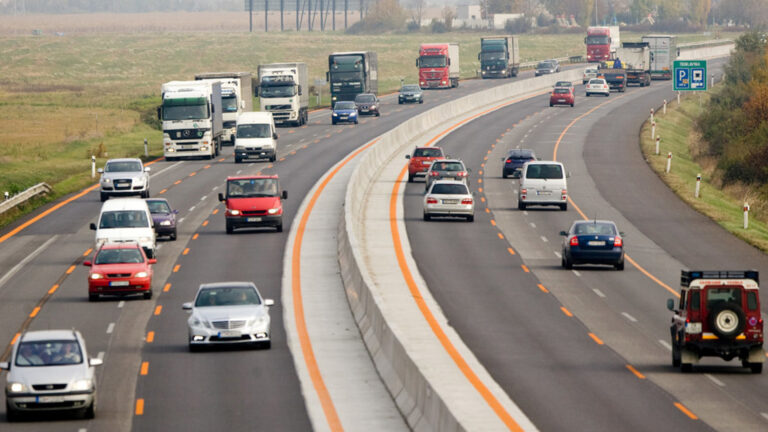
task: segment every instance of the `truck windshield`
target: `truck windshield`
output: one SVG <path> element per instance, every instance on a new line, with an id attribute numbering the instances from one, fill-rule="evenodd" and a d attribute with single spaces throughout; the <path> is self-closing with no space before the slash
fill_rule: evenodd
<path id="1" fill-rule="evenodd" d="M 363 81 L 363 75 L 362 71 L 344 72 L 331 71 L 330 78 L 332 82 L 352 83 L 356 83 L 358 84 Z"/>
<path id="2" fill-rule="evenodd" d="M 209 118 L 208 105 L 206 99 L 202 98 L 180 98 L 176 99 L 167 99 L 163 101 L 163 120 L 169 121 L 176 120 L 182 120 L 205 119 Z"/>
<path id="3" fill-rule="evenodd" d="M 260 97 L 266 98 L 283 97 L 292 97 L 296 95 L 296 88 L 292 83 L 287 85 L 262 85 L 260 88 Z"/>
<path id="4" fill-rule="evenodd" d="M 274 197 L 278 196 L 278 184 L 277 179 L 271 178 L 255 178 L 251 179 L 245 179 L 229 180 L 227 183 L 227 198 L 233 198 L 260 197 Z"/>
<path id="5" fill-rule="evenodd" d="M 237 126 L 236 138 L 271 138 L 270 124 L 242 124 Z"/>
<path id="6" fill-rule="evenodd" d="M 336 72 L 362 71 L 363 67 L 363 55 L 343 55 L 341 56 L 331 56 L 329 60 L 329 69 L 331 73 Z"/>
<path id="7" fill-rule="evenodd" d="M 485 51 L 481 53 L 481 61 L 497 61 L 506 60 L 506 54 L 502 51 L 497 51 L 485 52 Z"/>
<path id="8" fill-rule="evenodd" d="M 238 104 L 236 96 L 232 95 L 233 96 L 222 97 L 222 108 L 223 112 L 238 112 Z"/>
<path id="9" fill-rule="evenodd" d="M 421 56 L 419 59 L 419 67 L 423 68 L 427 68 L 446 67 L 446 57 L 442 55 L 437 56 Z"/>
<path id="10" fill-rule="evenodd" d="M 609 45 L 611 41 L 610 36 L 604 35 L 591 35 L 586 37 L 586 44 L 589 45 Z"/>

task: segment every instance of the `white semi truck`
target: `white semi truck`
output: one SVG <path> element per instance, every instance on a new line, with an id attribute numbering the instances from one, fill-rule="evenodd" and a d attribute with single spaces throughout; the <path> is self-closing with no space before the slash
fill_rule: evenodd
<path id="1" fill-rule="evenodd" d="M 222 118 L 224 131 L 222 141 L 233 145 L 236 132 L 236 121 L 238 116 L 244 112 L 248 112 L 253 111 L 252 73 L 248 72 L 215 72 L 213 73 L 203 73 L 195 75 L 195 80 L 216 80 L 221 83 L 222 101 Z"/>
<path id="2" fill-rule="evenodd" d="M 259 83 L 258 94 L 260 101 L 260 111 L 272 112 L 276 125 L 289 123 L 298 126 L 305 124 L 308 120 L 309 95 L 308 90 L 308 72 L 306 63 L 296 62 L 278 63 L 259 65 L 258 70 Z"/>
<path id="3" fill-rule="evenodd" d="M 217 81 L 171 81 L 162 85 L 161 90 L 162 105 L 158 109 L 158 116 L 162 123 L 164 156 L 169 162 L 183 157 L 205 157 L 211 159 L 219 154 L 223 134 L 221 84 Z"/>

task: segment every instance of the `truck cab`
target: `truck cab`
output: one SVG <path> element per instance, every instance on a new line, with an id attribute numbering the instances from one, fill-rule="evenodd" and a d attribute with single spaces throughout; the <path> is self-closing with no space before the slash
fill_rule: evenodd
<path id="1" fill-rule="evenodd" d="M 671 322 L 672 363 L 673 367 L 680 367 L 683 372 L 690 372 L 694 364 L 698 364 L 701 358 L 707 356 L 715 356 L 727 361 L 737 358 L 742 361 L 742 366 L 748 368 L 754 373 L 761 373 L 766 354 L 763 348 L 763 321 L 760 310 L 759 291 L 759 273 L 753 270 L 741 271 L 704 271 L 700 270 L 690 271 L 682 270 L 681 275 L 681 286 L 680 297 L 676 307 L 674 299 L 668 299 L 667 306 L 674 314 Z"/>
<path id="2" fill-rule="evenodd" d="M 287 191 L 279 191 L 279 180 L 277 175 L 257 175 L 255 176 L 246 176 L 228 177 L 226 183 L 226 193 L 218 193 L 219 201 L 224 202 L 226 207 L 225 216 L 226 231 L 229 235 L 239 228 L 274 227 L 278 233 L 283 231 L 283 210 L 282 201 L 287 199 Z"/>
<path id="3" fill-rule="evenodd" d="M 458 87 L 459 83 L 459 45 L 456 43 L 437 43 L 433 44 L 421 44 L 419 52 L 419 57 L 416 61 L 416 66 L 420 69 L 418 70 L 420 88 L 451 88 Z"/>
<path id="4" fill-rule="evenodd" d="M 158 109 L 158 116 L 162 123 L 163 135 L 163 150 L 166 160 L 170 161 L 185 157 L 191 157 L 200 156 L 211 159 L 219 154 L 223 132 L 221 84 L 217 81 L 206 80 L 202 81 L 174 81 L 163 84 L 161 90 L 162 105 Z"/>

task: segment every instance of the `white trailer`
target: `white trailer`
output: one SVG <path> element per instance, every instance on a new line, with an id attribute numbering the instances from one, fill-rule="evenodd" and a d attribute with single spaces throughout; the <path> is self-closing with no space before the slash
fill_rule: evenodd
<path id="1" fill-rule="evenodd" d="M 448 52 L 450 61 L 449 66 L 449 75 L 450 79 L 453 84 L 453 87 L 458 87 L 459 83 L 460 75 L 459 46 L 459 43 L 448 43 Z"/>
<path id="2" fill-rule="evenodd" d="M 217 81 L 172 81 L 162 85 L 161 90 L 162 105 L 158 109 L 158 116 L 162 123 L 164 157 L 169 161 L 184 157 L 202 156 L 211 159 L 219 154 L 223 132 L 221 88 L 221 84 Z"/>
<path id="3" fill-rule="evenodd" d="M 260 111 L 272 112 L 276 125 L 290 123 L 297 126 L 307 123 L 308 119 L 309 94 L 308 81 L 308 71 L 306 63 L 300 62 L 290 62 L 259 65 L 258 69 L 259 85 L 257 92 L 260 99 Z"/>
<path id="4" fill-rule="evenodd" d="M 624 67 L 627 71 L 627 85 L 632 83 L 642 86 L 651 85 L 650 60 L 650 49 L 647 42 L 624 42 L 617 53 L 617 58 L 620 59 Z"/>
<path id="5" fill-rule="evenodd" d="M 672 79 L 673 65 L 678 56 L 676 44 L 676 36 L 672 35 L 644 35 L 641 42 L 648 42 L 651 54 L 651 61 L 650 72 L 653 79 Z"/>
<path id="6" fill-rule="evenodd" d="M 221 82 L 222 100 L 222 116 L 224 132 L 222 141 L 234 144 L 236 123 L 237 117 L 244 112 L 248 112 L 253 111 L 253 105 L 252 74 L 249 72 L 216 72 L 214 73 L 203 73 L 195 75 L 195 80 L 215 80 Z"/>
<path id="7" fill-rule="evenodd" d="M 619 26 L 608 26 L 611 40 L 610 45 L 610 51 L 612 58 L 616 58 L 614 56 L 618 50 L 621 46 L 620 35 L 620 31 Z"/>

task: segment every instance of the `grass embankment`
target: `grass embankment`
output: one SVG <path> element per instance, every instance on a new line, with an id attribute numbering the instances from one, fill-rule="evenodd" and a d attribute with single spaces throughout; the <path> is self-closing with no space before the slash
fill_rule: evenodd
<path id="1" fill-rule="evenodd" d="M 710 94 L 706 93 L 701 96 L 701 103 L 697 94 L 683 95 L 679 108 L 675 100 L 669 103 L 666 116 L 660 110 L 655 114 L 656 128 L 656 136 L 661 136 L 660 154 L 655 156 L 655 142 L 651 138 L 651 126 L 648 120 L 643 127 L 641 133 L 641 144 L 642 150 L 651 167 L 668 186 L 683 200 L 698 211 L 709 217 L 733 234 L 765 252 L 768 252 L 768 227 L 762 217 L 764 213 L 753 201 L 755 195 L 747 186 L 739 185 L 720 187 L 720 178 L 716 168 L 717 161 L 701 155 L 702 144 L 695 128 L 694 121 L 706 107 L 706 101 Z M 743 205 L 746 201 L 751 207 L 748 230 L 743 229 Z M 695 184 L 698 173 L 702 175 L 700 198 L 695 198 Z M 667 155 L 670 151 L 673 155 L 670 174 L 666 174 Z"/>

